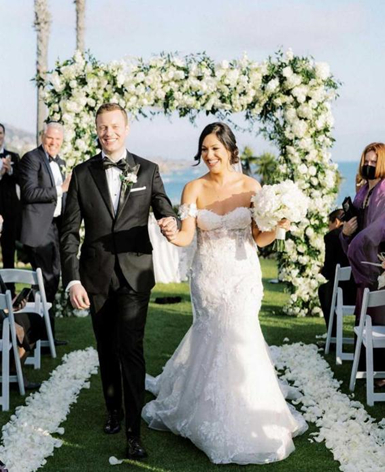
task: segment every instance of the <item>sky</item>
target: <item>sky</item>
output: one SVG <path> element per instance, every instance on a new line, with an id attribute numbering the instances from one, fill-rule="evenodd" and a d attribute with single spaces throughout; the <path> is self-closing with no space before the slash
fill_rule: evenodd
<path id="1" fill-rule="evenodd" d="M 332 150 L 332 158 L 336 161 L 358 160 L 363 148 L 372 141 L 385 141 L 385 30 L 384 26 L 385 4 L 382 0 L 351 1 L 345 0 L 198 0 L 191 1 L 170 0 L 86 0 L 86 47 L 99 61 L 108 62 L 130 56 L 149 58 L 162 52 L 196 53 L 204 51 L 216 61 L 240 58 L 245 51 L 252 60 L 261 62 L 279 49 L 292 48 L 295 55 L 312 55 L 316 61 L 329 63 L 333 75 L 342 82 L 340 96 L 334 104 L 335 129 L 333 134 L 336 142 Z M 34 19 L 33 0 L 0 0 L 0 41 L 0 121 L 34 133 L 36 124 L 36 91 L 31 80 L 35 73 L 36 35 L 32 25 Z M 160 115 L 152 121 L 144 119 L 133 123 L 127 144 L 130 151 L 148 158 L 192 159 L 195 153 L 200 132 L 205 125 L 215 120 L 211 117 L 198 118 L 195 128 L 186 118 L 174 117 L 170 120 Z M 73 0 L 49 0 L 52 19 L 49 53 L 49 68 L 53 67 L 57 59 L 64 60 L 73 55 L 76 41 L 75 28 L 75 6 Z M 254 134 L 237 132 L 238 147 L 249 146 L 257 153 L 275 149 Z M 234 118 L 241 123 L 241 115 Z"/>

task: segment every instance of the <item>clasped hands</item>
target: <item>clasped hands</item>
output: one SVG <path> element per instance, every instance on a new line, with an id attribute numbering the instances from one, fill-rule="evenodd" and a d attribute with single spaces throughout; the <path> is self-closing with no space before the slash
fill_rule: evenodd
<path id="1" fill-rule="evenodd" d="M 343 223 L 343 227 L 342 232 L 345 236 L 351 236 L 356 232 L 358 228 L 358 224 L 357 217 L 353 217 L 348 221 Z"/>
<path id="2" fill-rule="evenodd" d="M 12 168 L 12 165 L 11 158 L 8 156 L 4 158 L 2 158 L 2 161 L 3 165 L 1 171 L 1 175 L 3 175 L 10 172 Z"/>
<path id="3" fill-rule="evenodd" d="M 163 236 L 165 236 L 169 242 L 172 242 L 175 238 L 178 232 L 178 228 L 176 220 L 174 217 L 166 217 L 159 220 L 158 219 L 158 224 Z"/>

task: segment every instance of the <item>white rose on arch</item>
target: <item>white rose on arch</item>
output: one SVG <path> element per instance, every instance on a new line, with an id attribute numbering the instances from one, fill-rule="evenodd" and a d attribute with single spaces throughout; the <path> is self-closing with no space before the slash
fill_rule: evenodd
<path id="1" fill-rule="evenodd" d="M 285 142 L 285 148 L 279 149 L 279 161 L 277 177 L 281 181 L 294 176 L 301 190 L 316 200 L 315 208 L 316 221 L 312 226 L 319 228 L 326 220 L 327 213 L 332 203 L 335 190 L 334 166 L 330 161 L 331 129 L 333 118 L 330 112 L 330 103 L 334 98 L 337 85 L 330 74 L 330 69 L 322 63 L 316 65 L 311 59 L 303 58 L 297 62 L 291 50 L 285 55 L 270 58 L 262 63 L 256 63 L 245 56 L 239 60 L 217 64 L 203 56 L 190 56 L 186 58 L 175 56 L 152 57 L 148 62 L 132 59 L 128 62 L 121 61 L 105 65 L 78 53 L 73 63 L 58 64 L 54 72 L 58 77 L 52 81 L 48 72 L 45 100 L 52 116 L 55 112 L 64 122 L 68 144 L 63 144 L 63 153 L 71 154 L 70 162 L 79 162 L 93 152 L 94 120 L 95 108 L 105 101 L 113 99 L 124 106 L 134 116 L 142 111 L 142 107 L 154 107 L 151 111 L 168 113 L 181 110 L 193 119 L 196 114 L 205 109 L 210 113 L 216 109 L 228 113 L 244 110 L 252 124 L 270 101 L 273 105 L 271 119 L 280 125 L 279 129 L 274 127 L 277 139 Z M 302 314 L 312 310 L 314 301 L 311 294 L 308 306 L 302 302 L 291 310 Z M 308 248 L 303 255 L 304 259 L 312 250 L 314 267 L 322 256 L 322 249 Z M 291 235 L 301 241 L 308 226 L 301 224 Z M 296 289 L 300 286 L 290 274 L 299 263 L 295 261 L 289 264 L 292 270 L 287 273 L 287 279 Z M 319 169 L 315 175 L 298 172 L 302 164 Z M 52 85 L 55 80 L 57 89 L 64 83 L 67 91 L 71 80 L 73 88 L 66 97 Z M 166 95 L 170 90 L 171 82 L 176 99 L 165 102 Z M 121 84 L 121 96 L 115 97 L 117 83 Z M 320 180 L 316 185 L 310 183 L 309 176 Z M 297 255 L 292 251 L 288 257 L 296 260 Z M 323 132 L 317 134 L 317 123 Z M 82 143 L 75 144 L 76 139 L 83 139 Z M 82 150 L 89 145 L 88 152 Z M 65 112 L 68 116 L 63 120 Z M 320 252 L 314 256 L 315 250 Z"/>

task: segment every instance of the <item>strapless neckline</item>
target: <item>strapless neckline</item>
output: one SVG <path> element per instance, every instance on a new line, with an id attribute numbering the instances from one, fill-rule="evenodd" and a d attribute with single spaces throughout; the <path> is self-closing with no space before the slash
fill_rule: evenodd
<path id="1" fill-rule="evenodd" d="M 220 218 L 227 216 L 233 213 L 238 210 L 243 209 L 250 211 L 251 209 L 252 208 L 241 206 L 239 207 L 237 207 L 223 214 L 219 214 L 212 210 L 205 208 L 201 209 L 197 209 L 198 212 L 203 212 L 205 211 L 215 215 L 219 217 Z"/>

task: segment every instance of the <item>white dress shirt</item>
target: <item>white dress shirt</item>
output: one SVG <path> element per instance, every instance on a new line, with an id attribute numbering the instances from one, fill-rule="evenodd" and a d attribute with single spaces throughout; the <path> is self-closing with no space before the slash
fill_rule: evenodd
<path id="1" fill-rule="evenodd" d="M 120 196 L 121 186 L 122 182 L 121 181 L 120 176 L 122 172 L 118 167 L 111 167 L 107 169 L 106 168 L 105 172 L 112 204 L 113 206 L 114 212 L 116 215 L 118 207 Z M 113 162 L 118 162 L 126 158 L 126 150 L 125 150 L 121 157 Z M 107 155 L 103 151 L 102 154 L 103 159 L 109 159 Z"/>
<path id="2" fill-rule="evenodd" d="M 54 160 L 54 161 L 49 162 L 54 179 L 55 187 L 56 185 L 57 197 L 57 201 L 56 206 L 54 212 L 54 218 L 60 216 L 62 211 L 62 199 L 63 191 L 61 185 L 63 184 L 63 180 L 58 163 Z M 49 156 L 47 152 L 46 153 L 47 159 L 49 159 Z M 57 156 L 52 156 L 53 159 L 56 159 Z"/>

